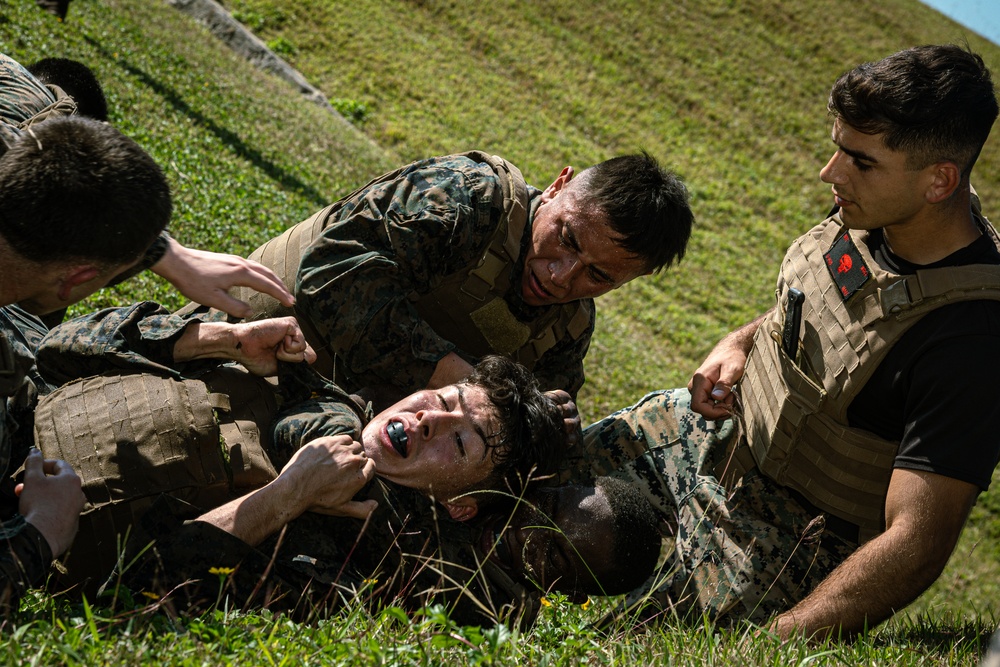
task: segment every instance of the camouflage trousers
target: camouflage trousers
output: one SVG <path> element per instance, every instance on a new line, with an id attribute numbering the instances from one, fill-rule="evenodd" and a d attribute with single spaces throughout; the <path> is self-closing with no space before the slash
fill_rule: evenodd
<path id="1" fill-rule="evenodd" d="M 690 394 L 684 389 L 657 392 L 585 429 L 582 449 L 568 461 L 560 481 L 567 483 L 586 483 L 603 474 L 617 477 L 639 487 L 661 518 L 665 542 L 663 563 L 650 579 L 626 598 L 628 608 L 645 608 L 644 617 L 658 610 L 680 617 L 762 621 L 795 605 L 858 546 L 828 531 L 824 517 L 808 509 L 785 489 L 753 469 L 725 488 L 719 478 L 730 444 L 742 444 L 732 421 L 710 422 L 690 409 Z"/>

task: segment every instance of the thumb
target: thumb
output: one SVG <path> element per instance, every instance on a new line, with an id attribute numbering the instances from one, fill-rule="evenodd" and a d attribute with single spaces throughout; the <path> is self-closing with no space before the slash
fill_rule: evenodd
<path id="1" fill-rule="evenodd" d="M 43 466 L 44 460 L 39 449 L 32 447 L 29 451 L 24 463 L 25 477 L 35 477 L 44 475 L 44 471 Z"/>
<path id="2" fill-rule="evenodd" d="M 731 391 L 732 387 L 731 383 L 724 381 L 718 381 L 715 385 L 711 393 L 712 399 L 720 400 L 727 396 Z"/>

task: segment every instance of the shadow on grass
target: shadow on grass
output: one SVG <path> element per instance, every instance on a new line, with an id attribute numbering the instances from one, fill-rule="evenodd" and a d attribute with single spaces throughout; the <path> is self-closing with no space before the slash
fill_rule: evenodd
<path id="1" fill-rule="evenodd" d="M 892 626 L 879 630 L 871 640 L 874 647 L 902 646 L 920 647 L 925 652 L 946 655 L 952 651 L 960 644 L 971 644 L 976 653 L 980 655 L 986 651 L 992 635 L 997 630 L 997 622 L 987 616 L 971 620 L 948 618 L 937 619 L 921 615 L 916 618 L 905 618 Z"/>
<path id="2" fill-rule="evenodd" d="M 226 128 L 221 126 L 210 118 L 192 108 L 178 92 L 158 80 L 120 55 L 114 54 L 88 34 L 82 38 L 110 62 L 116 63 L 159 95 L 175 109 L 192 119 L 195 123 L 211 132 L 236 155 L 250 162 L 283 187 L 295 191 L 308 198 L 320 208 L 330 203 L 329 198 L 265 157 L 258 149 L 248 146 L 237 134 Z"/>

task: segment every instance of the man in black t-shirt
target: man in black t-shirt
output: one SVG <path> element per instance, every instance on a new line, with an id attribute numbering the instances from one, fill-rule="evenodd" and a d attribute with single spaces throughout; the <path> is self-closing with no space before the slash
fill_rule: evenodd
<path id="1" fill-rule="evenodd" d="M 676 556 L 648 587 L 654 600 L 679 612 L 691 608 L 717 618 L 752 618 L 780 636 L 854 633 L 876 625 L 910 603 L 937 578 L 949 558 L 977 495 L 987 488 L 999 457 L 1000 391 L 993 380 L 1000 371 L 1000 255 L 996 233 L 982 215 L 970 188 L 970 173 L 998 113 L 990 73 L 979 56 L 954 46 L 925 46 L 906 50 L 847 72 L 835 84 L 829 101 L 836 151 L 819 176 L 831 186 L 838 212 L 794 242 L 780 267 L 777 307 L 723 339 L 692 377 L 688 390 L 655 394 L 586 430 L 582 455 L 589 474 L 615 472 L 644 487 L 676 535 Z M 580 480 L 580 461 L 562 478 Z"/>

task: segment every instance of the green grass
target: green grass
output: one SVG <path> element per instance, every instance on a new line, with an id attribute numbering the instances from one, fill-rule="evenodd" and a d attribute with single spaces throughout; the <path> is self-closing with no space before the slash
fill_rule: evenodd
<path id="1" fill-rule="evenodd" d="M 596 419 L 654 389 L 682 385 L 719 336 L 760 312 L 773 301 L 774 272 L 789 241 L 819 220 L 831 200 L 817 173 L 831 151 L 825 97 L 836 75 L 853 65 L 913 44 L 968 40 L 1000 74 L 1000 51 L 913 0 L 870 3 L 823 0 L 717 0 L 479 3 L 426 0 L 296 0 L 226 0 L 228 5 L 267 42 L 284 45 L 290 61 L 352 118 L 353 126 L 302 100 L 287 85 L 248 66 L 162 0 L 76 0 L 64 25 L 37 9 L 33 0 L 0 2 L 0 48 L 23 63 L 47 56 L 75 57 L 91 65 L 107 88 L 113 123 L 142 144 L 166 170 L 175 196 L 174 235 L 191 246 L 243 254 L 379 173 L 411 159 L 480 147 L 513 160 L 535 185 L 546 185 L 566 163 L 581 167 L 622 152 L 646 148 L 688 181 L 698 221 L 690 252 L 680 266 L 600 298 L 597 335 L 587 361 L 588 381 L 579 401 L 585 418 Z M 587 611 L 558 601 L 528 634 L 454 627 L 435 609 L 407 621 L 354 606 L 332 620 L 303 627 L 262 612 L 175 619 L 102 600 L 91 609 L 46 596 L 30 602 L 16 625 L 5 629 L 0 648 L 10 663 L 59 664 L 296 664 L 688 664 L 974 665 L 997 621 L 1000 588 L 1000 496 L 994 488 L 981 501 L 944 576 L 909 611 L 857 642 L 810 646 L 796 641 L 782 646 L 747 627 L 720 630 L 670 625 L 602 637 L 587 627 L 611 603 L 598 601 Z M 162 280 L 148 274 L 87 301 L 76 312 L 148 298 L 179 306 L 181 299 Z M 1000 200 L 1000 137 L 994 135 L 977 166 L 975 184 L 987 206 Z"/>

